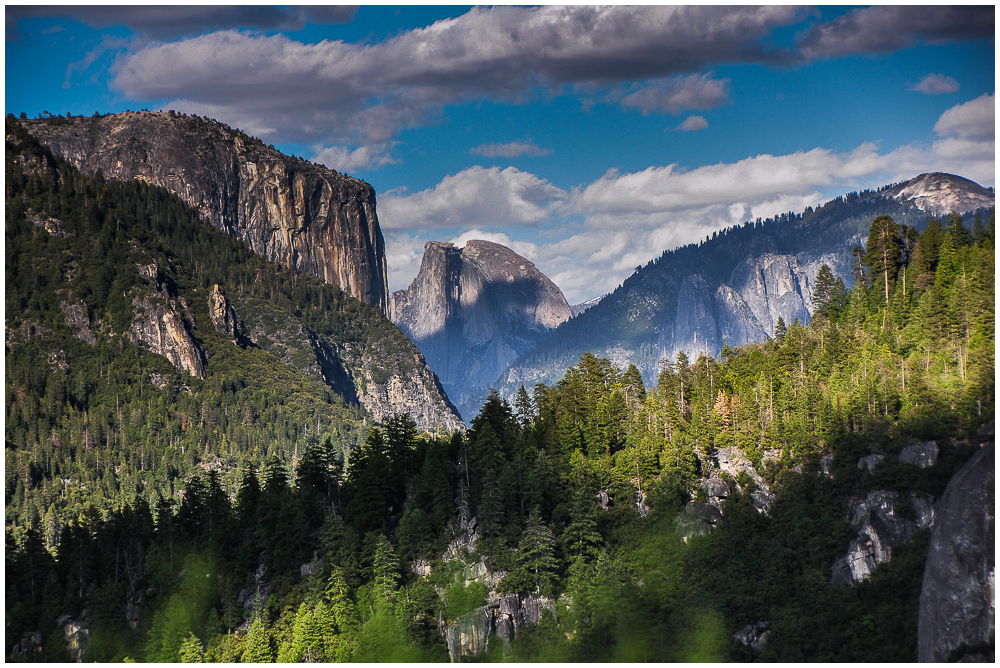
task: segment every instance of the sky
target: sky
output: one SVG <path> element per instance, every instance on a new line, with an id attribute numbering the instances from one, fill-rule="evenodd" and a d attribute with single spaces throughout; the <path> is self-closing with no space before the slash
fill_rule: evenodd
<path id="1" fill-rule="evenodd" d="M 376 188 L 379 220 L 386 240 L 389 288 L 404 289 L 417 273 L 425 242 L 485 239 L 503 243 L 534 262 L 574 304 L 605 294 L 662 251 L 704 239 L 717 229 L 818 204 L 850 191 L 898 182 L 932 170 L 958 174 L 986 186 L 995 186 L 995 6 L 965 6 L 551 6 L 235 6 L 67 5 L 46 7 L 8 4 L 5 9 L 5 113 L 88 115 L 140 109 L 181 111 L 215 118 L 291 153 L 366 180 Z"/>

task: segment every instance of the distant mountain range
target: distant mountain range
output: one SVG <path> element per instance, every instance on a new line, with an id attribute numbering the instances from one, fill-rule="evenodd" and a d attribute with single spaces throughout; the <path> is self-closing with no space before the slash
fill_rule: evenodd
<path id="1" fill-rule="evenodd" d="M 820 207 L 722 230 L 707 241 L 669 250 L 634 273 L 612 293 L 570 308 L 559 289 L 529 261 L 499 244 L 471 240 L 463 249 L 439 242 L 428 242 L 419 274 L 407 290 L 388 295 L 384 244 L 375 209 L 375 192 L 367 183 L 283 154 L 244 133 L 209 119 L 173 113 L 132 112 L 105 116 L 31 119 L 22 122 L 29 132 L 85 172 L 101 171 L 105 177 L 137 180 L 169 189 L 196 208 L 205 221 L 241 240 L 257 254 L 293 270 L 318 276 L 385 314 L 420 348 L 416 361 L 391 362 L 392 373 L 372 371 L 374 345 L 358 341 L 326 341 L 313 326 L 295 324 L 296 336 L 264 336 L 304 369 L 315 368 L 348 403 L 359 403 L 379 419 L 399 410 L 416 410 L 421 427 L 459 425 L 454 407 L 468 420 L 476 413 L 491 386 L 510 398 L 521 384 L 555 383 L 584 351 L 608 358 L 621 367 L 634 362 L 648 383 L 654 379 L 664 358 L 674 359 L 678 353 L 718 355 L 723 346 L 761 342 L 772 336 L 777 322 L 810 321 L 813 283 L 823 262 L 850 285 L 850 248 L 864 243 L 871 220 L 881 214 L 922 229 L 928 216 L 993 208 L 994 192 L 958 175 L 931 173 L 875 190 L 842 196 Z M 136 341 L 164 341 L 165 332 L 179 333 L 183 326 L 168 327 L 169 314 L 153 302 L 140 305 L 148 326 L 133 333 Z M 181 345 L 174 352 L 160 351 L 194 376 L 204 375 L 204 361 Z M 428 400 L 418 398 L 398 372 L 415 364 Z M 147 271 L 152 285 L 173 270 L 161 264 Z M 442 395 L 423 360 L 438 376 L 447 396 Z"/>
<path id="2" fill-rule="evenodd" d="M 852 247 L 865 242 L 872 219 L 885 213 L 900 223 L 923 229 L 930 214 L 984 212 L 994 206 L 994 192 L 960 176 L 932 172 L 893 186 L 841 196 L 816 209 L 743 224 L 720 232 L 708 241 L 667 251 L 634 273 L 615 290 L 550 333 L 492 382 L 502 395 L 511 398 L 521 384 L 554 383 L 585 352 L 608 358 L 621 367 L 634 362 L 648 384 L 657 376 L 663 358 L 673 360 L 681 350 L 692 360 L 702 353 L 717 356 L 725 343 L 734 346 L 765 341 L 772 336 L 779 317 L 788 325 L 797 320 L 808 323 L 812 313 L 812 287 L 820 266 L 825 263 L 848 285 L 852 283 L 850 255 Z"/>

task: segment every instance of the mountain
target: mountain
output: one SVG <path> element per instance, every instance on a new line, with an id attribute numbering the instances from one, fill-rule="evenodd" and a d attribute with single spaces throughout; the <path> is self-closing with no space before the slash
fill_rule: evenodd
<path id="1" fill-rule="evenodd" d="M 448 395 L 468 420 L 478 410 L 490 385 L 513 360 L 528 351 L 549 331 L 569 319 L 572 313 L 561 291 L 528 260 L 501 245 L 489 241 L 471 240 L 461 249 L 450 243 L 430 242 L 426 244 L 419 272 L 407 290 L 392 293 L 390 310 L 391 319 L 415 342 L 439 377 Z"/>
<path id="2" fill-rule="evenodd" d="M 117 181 L 82 173 L 47 149 L 10 118 L 6 128 L 5 326 L 6 424 L 9 517 L 51 517 L 51 527 L 81 511 L 84 497 L 103 509 L 130 493 L 170 495 L 194 470 L 219 470 L 227 484 L 236 484 L 241 466 L 259 467 L 267 461 L 291 462 L 309 448 L 329 440 L 338 457 L 345 460 L 372 425 L 407 411 L 421 430 L 447 432 L 464 426 L 419 351 L 382 313 L 330 284 L 259 257 L 238 240 L 205 223 L 197 211 L 166 190 L 137 180 Z"/>
<path id="3" fill-rule="evenodd" d="M 603 297 L 596 297 L 582 303 L 570 306 L 574 316 L 580 315 L 582 313 L 599 302 Z"/>
<path id="4" fill-rule="evenodd" d="M 59 117 L 23 120 L 25 127 L 44 144 L 85 172 L 101 171 L 106 178 L 136 179 L 171 190 L 196 209 L 216 227 L 240 239 L 261 256 L 323 279 L 387 314 L 387 286 L 384 241 L 377 219 L 375 191 L 369 184 L 278 151 L 258 140 L 214 120 L 172 112 L 142 111 L 90 117 Z"/>
<path id="5" fill-rule="evenodd" d="M 883 191 L 884 195 L 900 201 L 911 201 L 922 210 L 937 216 L 945 215 L 951 212 L 966 212 L 994 206 L 995 193 L 966 178 L 944 173 L 925 173 L 907 181 L 888 188 Z"/>
<path id="6" fill-rule="evenodd" d="M 945 174 L 927 174 L 898 185 L 839 197 L 818 208 L 743 224 L 717 233 L 709 240 L 668 251 L 641 268 L 598 303 L 560 326 L 515 362 L 494 383 L 504 397 L 512 398 L 520 384 L 553 383 L 585 352 L 608 358 L 621 367 L 633 362 L 648 383 L 657 377 L 662 359 L 674 360 L 681 350 L 692 360 L 703 354 L 718 356 L 724 345 L 734 346 L 762 342 L 773 336 L 779 318 L 789 327 L 796 319 L 808 324 L 812 311 L 812 293 L 819 267 L 825 263 L 848 287 L 852 281 L 852 247 L 865 244 L 872 220 L 879 215 L 891 215 L 897 223 L 923 229 L 929 215 L 919 207 L 970 206 L 983 209 L 994 205 L 992 192 L 966 179 Z"/>

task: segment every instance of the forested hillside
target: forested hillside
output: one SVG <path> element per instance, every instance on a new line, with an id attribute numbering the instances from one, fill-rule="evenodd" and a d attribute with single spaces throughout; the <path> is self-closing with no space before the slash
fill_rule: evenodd
<path id="1" fill-rule="evenodd" d="M 831 585 L 832 567 L 856 533 L 848 518 L 849 500 L 874 491 L 939 497 L 952 474 L 976 451 L 975 430 L 995 413 L 994 218 L 969 230 L 958 217 L 929 222 L 921 233 L 882 215 L 872 218 L 851 291 L 828 270 L 819 272 L 812 325 L 781 322 L 773 340 L 691 360 L 680 354 L 648 388 L 634 365 L 621 373 L 609 361 L 585 354 L 557 384 L 519 391 L 512 405 L 493 394 L 464 434 L 421 436 L 404 415 L 370 431 L 344 471 L 340 450 L 324 431 L 286 432 L 266 453 L 280 456 L 241 467 L 237 484 L 229 488 L 212 469 L 184 468 L 184 494 L 152 503 L 144 490 L 123 489 L 105 513 L 84 505 L 95 488 L 77 490 L 77 511 L 53 537 L 45 520 L 24 510 L 17 534 L 7 531 L 6 653 L 10 658 L 175 661 L 409 661 L 472 657 L 546 661 L 643 660 L 916 661 L 917 608 L 928 538 L 926 528 L 893 549 L 892 558 L 857 585 Z M 8 413 L 30 438 L 8 428 L 9 505 L 16 494 L 30 500 L 65 448 L 93 458 L 106 432 L 87 450 L 88 429 L 100 422 L 75 403 L 81 380 L 66 382 L 64 432 L 39 408 L 25 414 L 29 397 L 47 397 L 48 382 L 23 380 L 55 374 L 42 352 L 8 377 Z M 108 370 L 146 358 L 123 346 L 94 361 L 82 389 L 105 392 Z M 934 440 L 941 457 L 924 469 L 896 457 L 916 440 Z M 133 458 L 155 442 L 152 430 L 109 437 Z M 291 429 L 284 398 L 247 384 Z M 148 385 L 130 390 L 129 400 L 154 409 Z M 38 305 L 39 325 L 55 331 L 61 318 Z M 763 642 L 740 641 L 747 628 L 767 631 Z M 16 292 L 30 306 L 38 287 Z M 894 511 L 905 517 L 915 511 L 901 501 Z M 32 244 L 62 243 L 36 233 Z M 874 454 L 882 457 L 878 466 L 858 463 Z M 194 393 L 203 383 L 183 377 Z"/>
<path id="2" fill-rule="evenodd" d="M 308 446 L 331 440 L 341 457 L 365 437 L 363 423 L 382 404 L 392 404 L 384 387 L 398 377 L 420 389 L 424 428 L 431 428 L 436 409 L 447 427 L 459 424 L 416 348 L 381 314 L 317 279 L 262 260 L 241 244 L 203 222 L 195 211 L 167 191 L 137 182 L 105 181 L 100 175 L 84 176 L 40 145 L 15 122 L 7 121 L 5 408 L 5 496 L 7 529 L 38 528 L 53 549 L 66 522 L 92 506 L 102 513 L 138 497 L 171 499 L 194 471 L 215 470 L 226 489 L 234 490 L 242 466 L 258 467 L 271 457 L 295 462 Z M 230 316 L 228 330 L 215 326 L 212 302 L 221 298 Z"/>

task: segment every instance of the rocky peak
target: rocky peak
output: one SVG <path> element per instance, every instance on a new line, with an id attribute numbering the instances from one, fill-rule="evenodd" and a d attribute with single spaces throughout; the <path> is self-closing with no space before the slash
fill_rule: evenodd
<path id="1" fill-rule="evenodd" d="M 101 170 L 106 177 L 122 179 L 136 179 L 169 189 L 201 211 L 203 217 L 217 227 L 245 241 L 257 254 L 338 285 L 347 292 L 387 314 L 386 260 L 383 237 L 377 220 L 375 192 L 369 184 L 295 157 L 287 156 L 257 140 L 216 121 L 170 112 L 130 112 L 105 116 L 22 120 L 27 130 L 83 171 Z"/>
<path id="2" fill-rule="evenodd" d="M 934 172 L 922 174 L 914 178 L 886 189 L 882 194 L 900 201 L 912 201 L 918 208 L 934 215 L 945 215 L 953 211 L 960 213 L 972 211 L 981 208 L 993 207 L 995 202 L 995 193 L 966 178 L 950 174 Z"/>
<path id="3" fill-rule="evenodd" d="M 390 317 L 419 347 L 430 365 L 437 373 L 449 396 L 467 418 L 476 410 L 487 389 L 516 357 L 531 348 L 546 332 L 570 318 L 572 313 L 561 291 L 528 260 L 502 245 L 487 241 L 471 240 L 461 249 L 450 243 L 427 242 L 418 275 L 407 290 L 394 293 L 391 298 Z"/>

